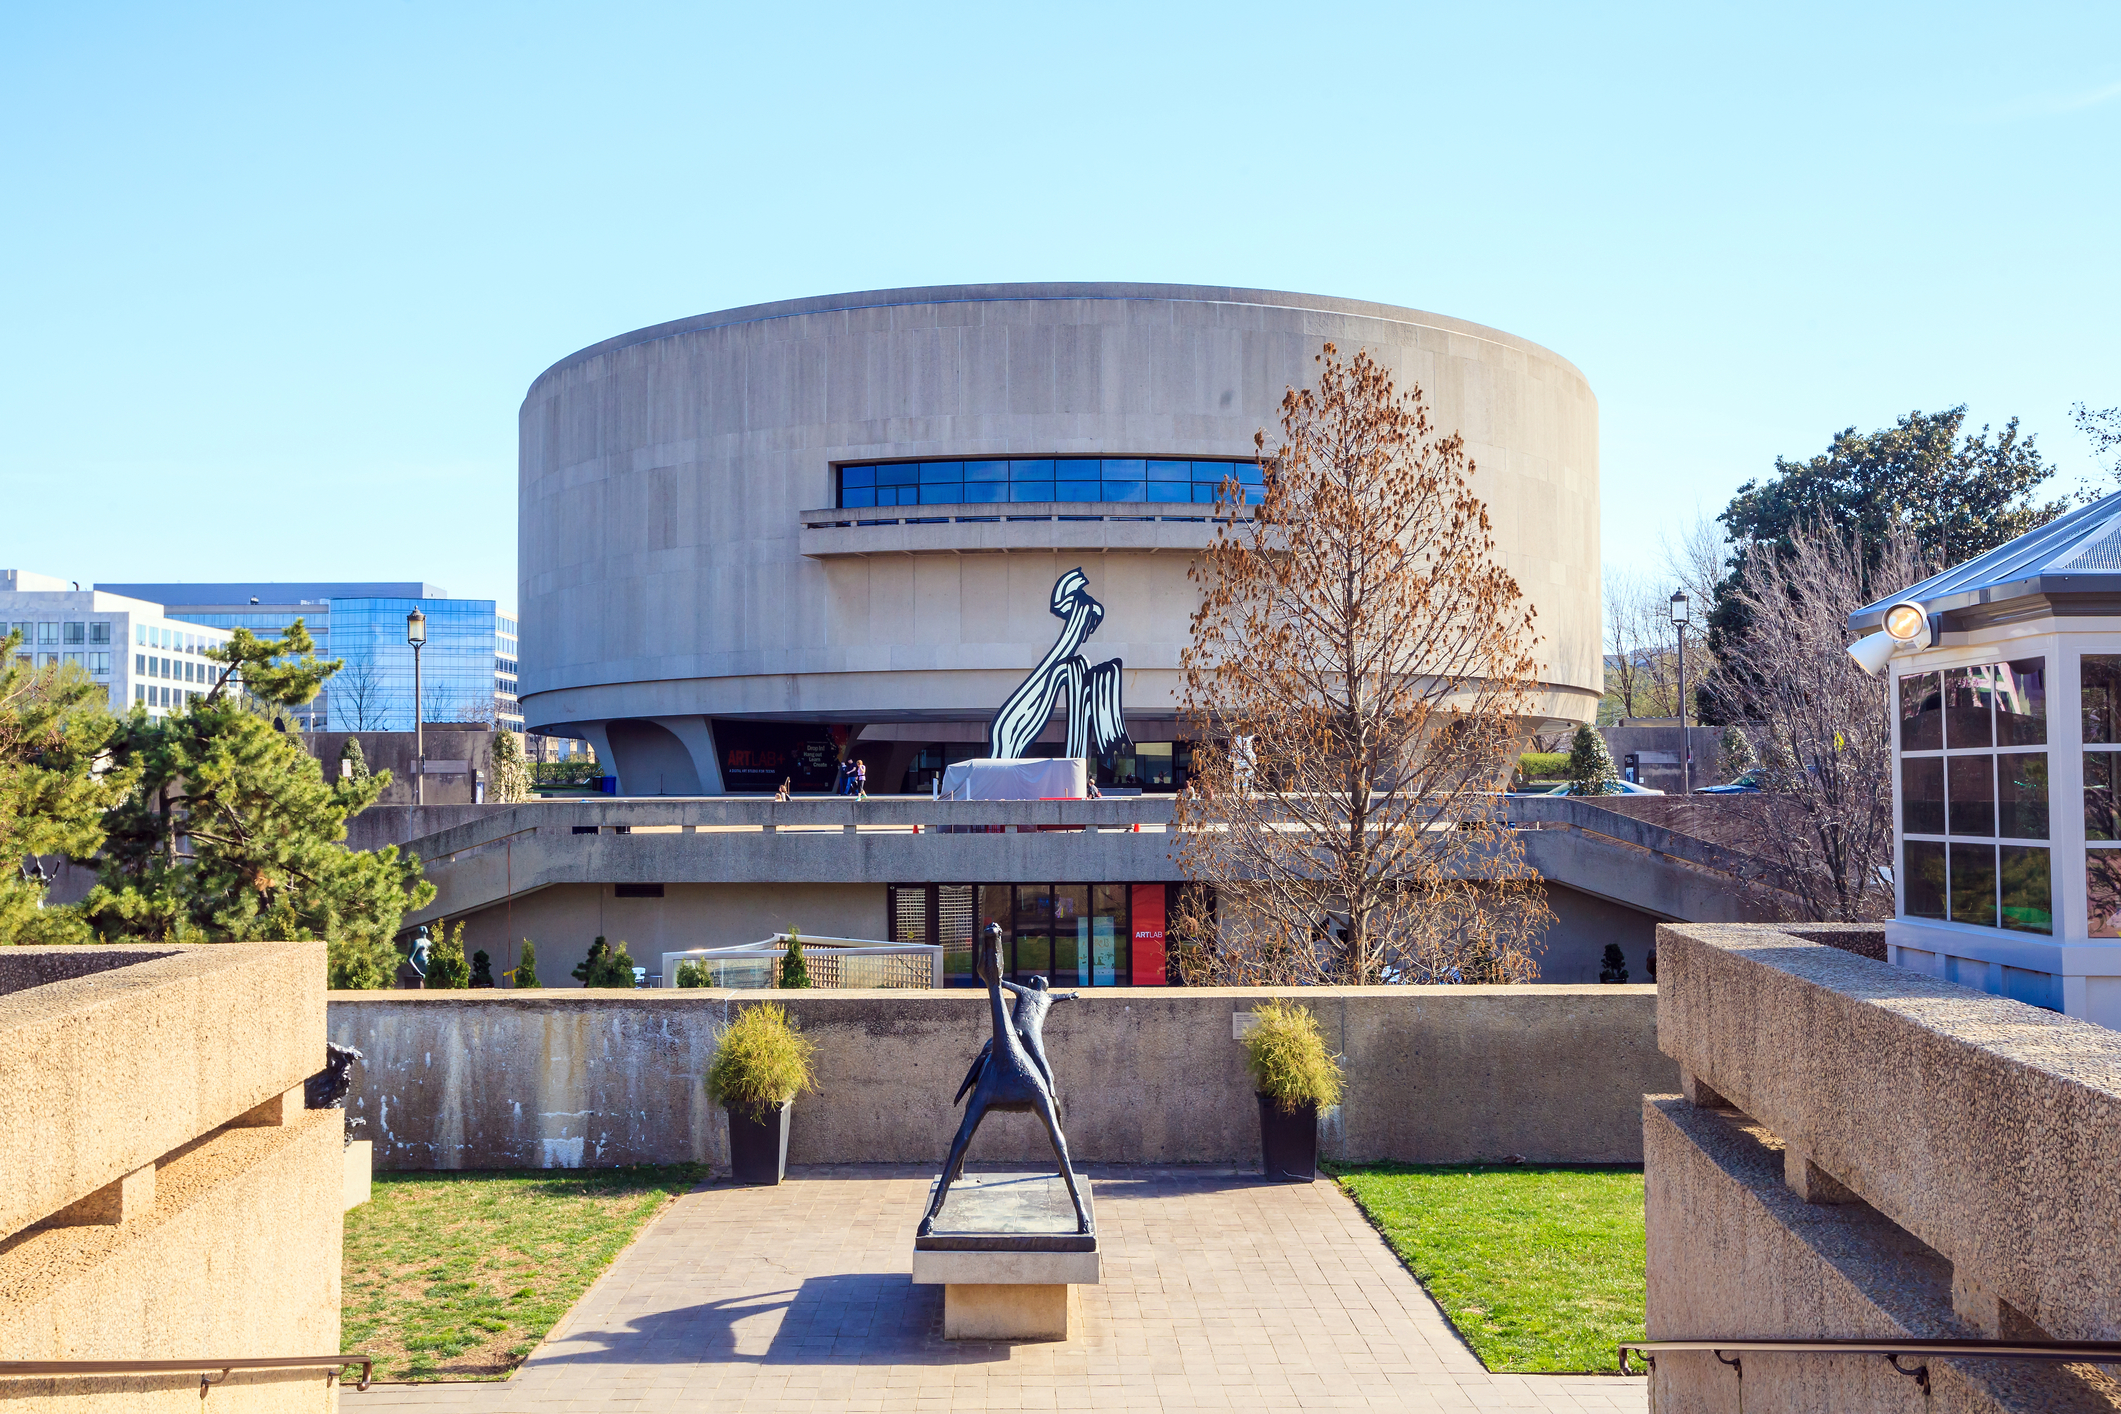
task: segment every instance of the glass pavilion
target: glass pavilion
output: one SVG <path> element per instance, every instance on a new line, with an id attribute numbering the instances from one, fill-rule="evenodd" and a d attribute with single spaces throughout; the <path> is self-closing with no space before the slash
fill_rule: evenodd
<path id="1" fill-rule="evenodd" d="M 1916 604 L 1928 620 L 1903 615 L 1900 626 L 1924 628 L 1886 660 L 1895 770 L 1896 916 L 1887 929 L 1888 959 L 1895 964 L 2121 1029 L 2121 496 L 2106 498 L 1850 616 L 1851 630 L 1878 630 L 1896 604 Z"/>

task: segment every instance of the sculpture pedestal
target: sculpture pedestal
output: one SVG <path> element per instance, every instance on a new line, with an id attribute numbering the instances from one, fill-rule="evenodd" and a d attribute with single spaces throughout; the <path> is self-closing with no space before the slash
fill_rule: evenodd
<path id="1" fill-rule="evenodd" d="M 1066 1340 L 1071 1334 L 1076 1304 L 1071 1287 L 1100 1281 L 1100 1260 L 1088 1177 L 1075 1175 L 1093 1231 L 1079 1234 L 1064 1182 L 1057 1173 L 970 1173 L 954 1183 L 930 1235 L 914 1239 L 913 1282 L 945 1285 L 944 1335 L 949 1339 Z"/>

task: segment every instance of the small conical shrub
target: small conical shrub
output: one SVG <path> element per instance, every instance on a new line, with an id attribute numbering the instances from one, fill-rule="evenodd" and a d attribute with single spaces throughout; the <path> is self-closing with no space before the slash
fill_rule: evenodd
<path id="1" fill-rule="evenodd" d="M 1718 757 L 1719 777 L 1726 782 L 1735 780 L 1758 763 L 1758 757 L 1751 742 L 1739 725 L 1733 724 L 1726 727 L 1719 740 Z"/>
<path id="2" fill-rule="evenodd" d="M 513 986 L 517 988 L 537 988 L 541 987 L 536 968 L 536 950 L 534 942 L 526 937 L 522 940 L 521 961 L 513 973 Z"/>
<path id="3" fill-rule="evenodd" d="M 812 986 L 804 958 L 800 934 L 792 928 L 788 934 L 788 946 L 779 965 L 777 987 L 784 989 L 807 988 Z"/>
<path id="4" fill-rule="evenodd" d="M 428 969 L 424 984 L 426 990 L 468 988 L 472 973 L 463 950 L 463 925 L 461 921 L 452 929 L 445 924 L 437 928 L 430 946 Z"/>
<path id="5" fill-rule="evenodd" d="M 340 753 L 340 760 L 342 764 L 342 775 L 357 780 L 366 779 L 372 774 L 365 760 L 365 755 L 357 737 L 349 735 Z"/>
<path id="6" fill-rule="evenodd" d="M 1577 727 L 1569 753 L 1568 776 L 1571 782 L 1571 794 L 1599 796 L 1617 792 L 1618 772 L 1601 734 L 1588 724 Z"/>
<path id="7" fill-rule="evenodd" d="M 1618 944 L 1610 943 L 1603 949 L 1599 982 L 1607 984 L 1625 984 L 1629 978 L 1629 972 L 1626 966 L 1623 952 Z"/>

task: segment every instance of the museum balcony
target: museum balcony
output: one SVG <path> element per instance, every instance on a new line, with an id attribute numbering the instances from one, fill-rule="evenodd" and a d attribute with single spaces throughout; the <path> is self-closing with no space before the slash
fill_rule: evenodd
<path id="1" fill-rule="evenodd" d="M 1197 552 L 1210 544 L 1220 520 L 1230 514 L 1211 505 L 1164 505 L 1129 502 L 1041 502 L 805 510 L 800 516 L 800 551 L 812 558 L 924 553 L 990 553 L 1063 551 Z"/>

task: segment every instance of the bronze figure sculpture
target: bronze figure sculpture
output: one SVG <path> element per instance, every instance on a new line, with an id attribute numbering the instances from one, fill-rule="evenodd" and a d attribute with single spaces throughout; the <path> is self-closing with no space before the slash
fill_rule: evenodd
<path id="1" fill-rule="evenodd" d="M 1076 992 L 1050 993 L 1045 976 L 1034 976 L 1027 987 L 1002 980 L 1000 986 L 1015 996 L 1012 1024 L 1027 1053 L 1045 1079 L 1058 1111 L 1060 1102 L 1058 1088 L 1044 1050 L 1042 1032 L 1046 1013 L 1055 1002 L 1079 998 Z M 983 1043 L 953 1101 L 954 1106 L 974 1087 L 992 1055 L 993 1043 L 991 1039 Z"/>
<path id="2" fill-rule="evenodd" d="M 1074 1208 L 1080 1235 L 1091 1231 L 1059 1121 L 1057 1100 L 1043 1051 L 1042 1028 L 1044 1013 L 1054 999 L 1042 989 L 1020 988 L 1002 981 L 1001 929 L 989 923 L 978 948 L 977 970 L 987 986 L 992 1034 L 983 1060 L 977 1058 L 967 1078 L 972 1094 L 917 1235 L 930 1236 L 953 1181 L 960 1175 L 969 1144 L 988 1111 L 1036 1112 L 1044 1124 Z M 1022 1020 L 1029 1024 L 1031 1047 L 1004 1005 L 1002 995 L 1005 985 L 1018 996 L 1018 1008 L 1031 1004 Z"/>

